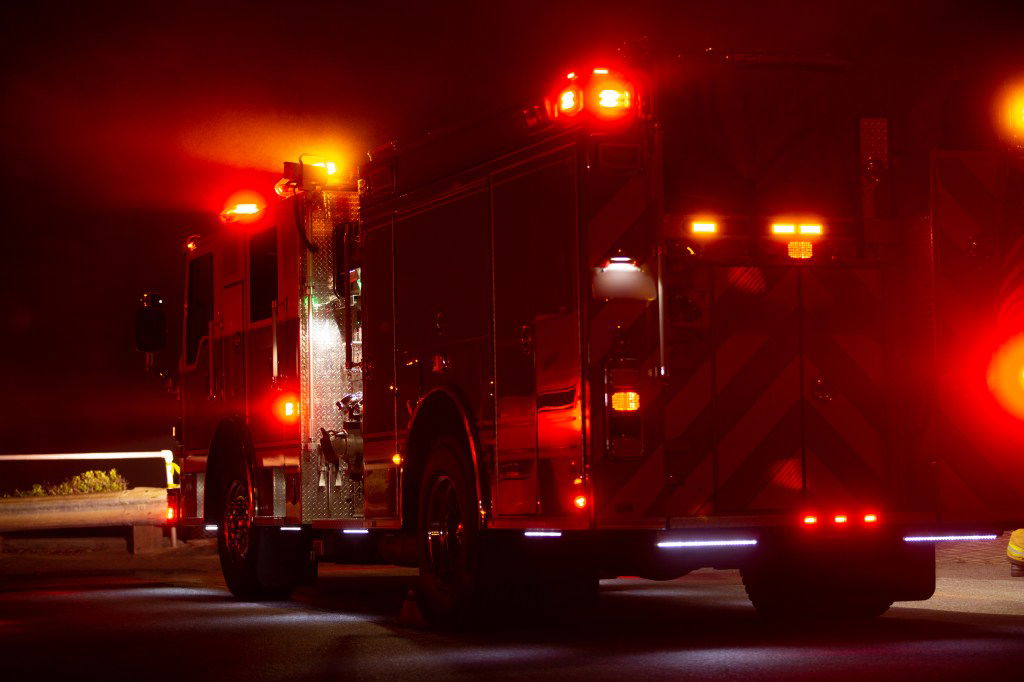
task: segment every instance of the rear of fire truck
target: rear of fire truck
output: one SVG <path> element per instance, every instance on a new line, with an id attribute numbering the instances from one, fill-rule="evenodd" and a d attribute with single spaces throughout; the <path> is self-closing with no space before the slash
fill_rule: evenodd
<path id="1" fill-rule="evenodd" d="M 1020 168 L 1004 150 L 945 149 L 950 104 L 911 87 L 895 96 L 890 86 L 906 75 L 894 70 L 880 80 L 837 60 L 708 54 L 661 64 L 642 78 L 596 70 L 569 74 L 553 104 L 560 121 L 587 130 L 595 143 L 582 200 L 594 297 L 587 305 L 591 432 L 588 473 L 597 530 L 656 528 L 650 541 L 661 551 L 643 566 L 624 552 L 603 555 L 604 572 L 669 577 L 701 566 L 740 567 L 751 601 L 768 615 L 868 616 L 883 613 L 893 601 L 928 599 L 934 590 L 934 543 L 988 538 L 1020 524 L 1024 498 L 1024 458 L 1020 458 L 1022 375 L 1019 298 L 1022 218 Z M 600 112 L 606 93 L 627 89 L 638 105 L 615 129 Z M 604 162 L 633 144 L 642 149 L 632 170 Z M 645 132 L 631 141 L 632 115 Z"/>
<path id="2" fill-rule="evenodd" d="M 1020 170 L 1005 152 L 945 149 L 941 121 L 954 113 L 919 91 L 894 95 L 886 79 L 834 60 L 714 53 L 705 59 L 673 63 L 656 72 L 651 113 L 658 127 L 664 174 L 664 209 L 657 239 L 659 310 L 655 345 L 645 315 L 620 320 L 626 340 L 608 359 L 610 366 L 635 364 L 640 438 L 634 459 L 606 454 L 611 475 L 597 482 L 598 520 L 648 519 L 666 524 L 657 545 L 682 563 L 722 540 L 718 565 L 737 565 L 754 605 L 766 613 L 879 614 L 895 600 L 927 599 L 934 589 L 934 543 L 987 538 L 1020 522 L 1024 497 L 1024 462 L 1020 456 L 1020 359 L 1020 317 L 1008 308 L 1018 293 L 1022 226 Z"/>

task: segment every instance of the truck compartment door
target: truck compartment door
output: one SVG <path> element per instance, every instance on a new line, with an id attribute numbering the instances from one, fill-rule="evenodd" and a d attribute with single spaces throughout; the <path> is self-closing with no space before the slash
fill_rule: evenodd
<path id="1" fill-rule="evenodd" d="M 576 187 L 574 158 L 567 155 L 541 168 L 493 181 L 493 209 L 495 333 L 495 399 L 497 488 L 494 501 L 495 512 L 500 515 L 551 514 L 570 512 L 573 480 L 582 455 L 580 343 L 577 280 Z"/>

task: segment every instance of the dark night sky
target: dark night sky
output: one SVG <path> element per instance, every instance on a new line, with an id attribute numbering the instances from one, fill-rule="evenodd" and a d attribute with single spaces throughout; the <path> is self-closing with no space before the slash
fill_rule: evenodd
<path id="1" fill-rule="evenodd" d="M 316 151 L 358 164 L 365 150 L 388 140 L 534 99 L 562 70 L 612 54 L 620 43 L 648 35 L 655 44 L 781 52 L 822 52 L 880 63 L 892 55 L 942 67 L 980 64 L 993 82 L 1023 56 L 1021 3 L 971 2 L 622 2 L 447 2 L 33 3 L 3 13 L 3 163 L 5 260 L 0 287 L 0 333 L 3 340 L 1 452 L 31 452 L 164 446 L 175 403 L 144 372 L 131 340 L 136 297 L 147 287 L 161 290 L 173 306 L 180 305 L 182 237 L 199 230 L 233 190 L 272 184 L 283 160 Z"/>

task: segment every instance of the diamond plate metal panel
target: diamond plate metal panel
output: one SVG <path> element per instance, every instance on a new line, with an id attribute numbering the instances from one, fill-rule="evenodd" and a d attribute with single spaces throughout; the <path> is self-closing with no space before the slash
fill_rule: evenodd
<path id="1" fill-rule="evenodd" d="M 317 248 L 316 252 L 304 249 L 303 266 L 305 281 L 300 319 L 300 355 L 303 453 L 301 462 L 303 523 L 318 520 L 362 517 L 363 504 L 362 482 L 354 482 L 324 459 L 319 444 L 320 430 L 341 431 L 344 427 L 344 414 L 335 404 L 346 395 L 362 391 L 362 378 L 360 369 L 347 369 L 345 365 L 344 304 L 335 293 L 333 265 L 335 259 L 333 234 L 334 225 L 358 220 L 357 192 L 331 191 L 314 195 L 306 200 L 305 229 L 309 242 Z M 360 360 L 360 346 L 354 341 L 354 360 Z"/>

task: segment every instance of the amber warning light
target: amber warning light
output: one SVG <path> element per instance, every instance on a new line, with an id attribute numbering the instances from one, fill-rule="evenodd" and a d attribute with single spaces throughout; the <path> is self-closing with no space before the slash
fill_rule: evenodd
<path id="1" fill-rule="evenodd" d="M 259 204 L 252 202 L 240 202 L 238 203 L 230 203 L 220 214 L 221 220 L 226 223 L 243 222 L 249 222 L 259 217 L 262 209 Z"/>
<path id="2" fill-rule="evenodd" d="M 633 391 L 616 391 L 611 394 L 610 401 L 612 410 L 618 412 L 637 412 L 640 408 L 640 393 Z"/>

